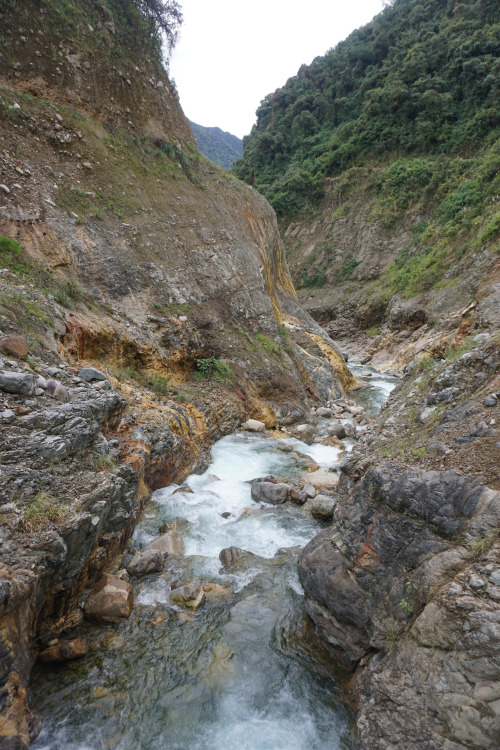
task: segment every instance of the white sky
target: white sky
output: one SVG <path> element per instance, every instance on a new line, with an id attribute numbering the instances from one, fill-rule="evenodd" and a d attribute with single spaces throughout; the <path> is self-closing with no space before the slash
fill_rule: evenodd
<path id="1" fill-rule="evenodd" d="M 240 137 L 249 133 L 255 121 L 255 111 L 264 97 L 284 84 L 288 78 L 296 74 L 301 64 L 309 64 L 315 57 L 323 54 L 355 29 L 369 22 L 383 7 L 383 0 L 259 0 L 180 0 L 184 16 L 180 39 L 174 51 L 170 65 L 170 75 L 175 79 L 184 111 L 188 119 L 205 126 L 217 126 Z"/>

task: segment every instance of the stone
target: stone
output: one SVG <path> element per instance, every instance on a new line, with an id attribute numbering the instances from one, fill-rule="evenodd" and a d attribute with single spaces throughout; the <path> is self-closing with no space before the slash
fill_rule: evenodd
<path id="1" fill-rule="evenodd" d="M 3 192 L 7 194 L 7 195 L 10 194 L 10 189 L 4 184 L 0 184 L 0 189 L 4 191 Z"/>
<path id="2" fill-rule="evenodd" d="M 202 588 L 205 593 L 207 598 L 209 599 L 213 598 L 214 599 L 222 596 L 226 596 L 234 594 L 234 591 L 223 586 L 219 584 L 210 582 L 203 585 Z"/>
<path id="3" fill-rule="evenodd" d="M 28 343 L 25 337 L 21 335 L 8 335 L 0 338 L 0 349 L 7 354 L 23 359 L 28 355 L 29 351 Z"/>
<path id="4" fill-rule="evenodd" d="M 261 432 L 265 430 L 265 424 L 257 420 L 254 419 L 250 419 L 243 423 L 241 428 L 247 431 L 257 432 Z"/>
<path id="5" fill-rule="evenodd" d="M 283 444 L 278 446 L 278 450 L 288 453 L 289 452 L 293 452 L 294 448 L 293 445 L 289 444 Z"/>
<path id="6" fill-rule="evenodd" d="M 151 549 L 138 552 L 134 555 L 126 567 L 127 572 L 130 576 L 139 577 L 152 573 L 162 572 L 164 565 L 164 553 L 159 549 Z"/>
<path id="7" fill-rule="evenodd" d="M 336 502 L 334 498 L 330 496 L 321 494 L 316 496 L 311 505 L 311 512 L 314 517 L 320 520 L 327 521 L 332 519 L 334 510 L 336 505 Z"/>
<path id="8" fill-rule="evenodd" d="M 182 556 L 185 552 L 185 546 L 182 538 L 177 531 L 172 530 L 163 534 L 146 546 L 145 550 L 160 550 L 166 558 L 169 555 Z"/>
<path id="9" fill-rule="evenodd" d="M 303 505 L 309 498 L 309 496 L 305 490 L 298 490 L 293 487 L 290 491 L 290 498 L 295 504 L 299 505 Z"/>
<path id="10" fill-rule="evenodd" d="M 100 371 L 92 367 L 87 367 L 81 369 L 78 374 L 79 378 L 85 382 L 98 381 L 102 381 L 107 380 L 106 375 Z"/>
<path id="11" fill-rule="evenodd" d="M 14 421 L 16 417 L 16 416 L 15 412 L 9 409 L 0 412 L 0 421 L 4 422 L 5 423 L 10 423 Z"/>
<path id="12" fill-rule="evenodd" d="M 251 495 L 253 502 L 262 502 L 274 505 L 282 504 L 288 500 L 290 492 L 290 486 L 283 483 L 261 482 L 257 482 L 252 485 L 251 491 Z"/>
<path id="13" fill-rule="evenodd" d="M 205 593 L 202 589 L 197 587 L 192 584 L 188 584 L 173 590 L 170 595 L 170 602 L 173 604 L 184 606 L 190 609 L 195 610 L 199 609 L 203 604 L 205 600 Z"/>
<path id="14" fill-rule="evenodd" d="M 303 475 L 300 479 L 300 486 L 307 492 L 306 485 L 312 485 L 316 490 L 323 489 L 335 489 L 339 481 L 339 476 L 335 473 L 322 470 L 308 473 Z"/>
<path id="15" fill-rule="evenodd" d="M 432 418 L 435 411 L 437 407 L 433 406 L 431 407 L 424 407 L 418 411 L 417 419 L 421 424 L 425 424 L 427 422 Z"/>
<path id="16" fill-rule="evenodd" d="M 496 406 L 497 402 L 496 398 L 492 396 L 489 396 L 485 398 L 483 402 L 486 407 L 492 407 Z"/>
<path id="17" fill-rule="evenodd" d="M 303 490 L 306 494 L 308 498 L 313 498 L 315 497 L 317 493 L 316 489 L 312 484 L 308 483 L 303 486 Z"/>
<path id="18" fill-rule="evenodd" d="M 469 579 L 468 579 L 470 587 L 474 589 L 478 589 L 484 587 L 486 583 L 484 579 L 483 579 L 479 576 L 473 573 L 469 573 Z"/>
<path id="19" fill-rule="evenodd" d="M 491 573 L 490 577 L 489 578 L 490 583 L 495 586 L 500 586 L 500 569 L 498 569 Z"/>
<path id="20" fill-rule="evenodd" d="M 230 570 L 244 566 L 263 559 L 253 553 L 243 549 L 232 546 L 224 549 L 219 554 L 219 559 L 225 569 Z"/>
<path id="21" fill-rule="evenodd" d="M 345 437 L 348 438 L 355 438 L 357 433 L 357 429 L 356 426 L 349 422 L 348 422 L 344 425 Z"/>
<path id="22" fill-rule="evenodd" d="M 76 638 L 71 640 L 59 642 L 40 652 L 39 656 L 39 660 L 45 663 L 56 662 L 63 662 L 81 658 L 88 652 L 88 646 L 87 641 L 83 638 Z"/>
<path id="23" fill-rule="evenodd" d="M 71 400 L 71 394 L 69 390 L 63 384 L 58 381 L 54 380 L 49 380 L 47 383 L 46 394 L 62 403 L 69 403 Z"/>
<path id="24" fill-rule="evenodd" d="M 0 372 L 0 390 L 8 393 L 17 394 L 25 396 L 32 396 L 34 389 L 34 378 L 32 374 L 28 372 L 19 373 L 3 371 L 5 372 Z"/>
<path id="25" fill-rule="evenodd" d="M 130 615 L 134 599 L 134 591 L 132 587 L 129 583 L 109 574 L 105 574 L 93 590 L 85 605 L 85 616 L 90 620 L 98 624 L 105 624 L 117 622 L 128 617 Z"/>
<path id="26" fill-rule="evenodd" d="M 328 427 L 328 433 L 333 436 L 337 437 L 338 439 L 342 439 L 346 437 L 346 433 L 343 425 L 339 422 L 333 421 Z"/>
<path id="27" fill-rule="evenodd" d="M 325 418 L 331 418 L 332 416 L 332 410 L 328 408 L 324 407 L 319 407 L 316 411 L 317 416 Z"/>

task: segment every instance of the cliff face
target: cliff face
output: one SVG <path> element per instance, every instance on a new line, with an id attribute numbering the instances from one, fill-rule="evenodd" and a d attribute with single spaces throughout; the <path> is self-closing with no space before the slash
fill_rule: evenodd
<path id="1" fill-rule="evenodd" d="M 273 211 L 263 197 L 202 158 L 152 41 L 129 1 L 13 2 L 9 0 L 0 8 L 0 236 L 0 339 L 3 350 L 0 360 L 1 564 L 0 642 L 0 746 L 25 748 L 38 723 L 27 707 L 27 685 L 35 643 L 42 646 L 81 620 L 80 594 L 126 545 L 140 510 L 152 491 L 204 465 L 208 444 L 236 428 L 247 415 L 261 418 L 268 426 L 300 420 L 308 405 L 342 393 L 353 381 L 331 339 L 299 306 L 287 266 Z M 104 390 L 84 383 L 78 375 L 83 364 L 98 365 L 106 381 Z M 49 378 L 58 379 L 56 400 L 46 383 Z M 42 508 L 42 522 L 28 520 Z"/>

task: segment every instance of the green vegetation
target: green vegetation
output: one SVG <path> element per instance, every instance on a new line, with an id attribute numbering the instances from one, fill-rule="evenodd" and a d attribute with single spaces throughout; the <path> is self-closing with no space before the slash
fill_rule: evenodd
<path id="1" fill-rule="evenodd" d="M 255 340 L 259 348 L 265 352 L 275 354 L 281 357 L 281 347 L 272 339 L 268 336 L 263 334 L 257 333 L 255 336 Z"/>
<path id="2" fill-rule="evenodd" d="M 500 6 L 496 0 L 468 3 L 451 0 L 395 0 L 369 24 L 357 30 L 325 55 L 304 66 L 281 88 L 266 97 L 257 110 L 257 123 L 244 141 L 244 155 L 232 172 L 262 192 L 272 203 L 284 228 L 293 220 L 308 218 L 319 208 L 328 179 L 330 195 L 338 199 L 327 233 L 334 231 L 337 221 L 349 215 L 350 207 L 362 198 L 371 220 L 385 231 L 410 218 L 411 238 L 382 278 L 377 288 L 389 297 L 393 292 L 409 297 L 426 290 L 457 282 L 445 276 L 452 262 L 494 242 L 500 251 L 500 215 L 497 202 L 500 188 Z M 310 257 L 297 274 L 298 286 L 323 286 L 331 259 L 325 252 L 320 260 Z M 358 260 L 349 254 L 331 278 L 343 283 L 354 278 Z"/>
<path id="3" fill-rule="evenodd" d="M 120 382 L 132 382 L 139 387 L 149 390 L 159 397 L 168 396 L 171 390 L 168 377 L 157 373 L 149 373 L 137 370 L 129 366 L 127 366 L 114 371 L 113 376 Z"/>
<path id="4" fill-rule="evenodd" d="M 32 532 L 41 530 L 49 523 L 58 523 L 64 520 L 70 514 L 70 510 L 69 506 L 56 500 L 45 491 L 40 491 L 37 495 L 30 500 L 21 518 L 21 529 L 27 532 Z"/>
<path id="5" fill-rule="evenodd" d="M 108 454 L 101 454 L 92 456 L 92 468 L 96 471 L 110 470 L 117 467 L 117 461 L 113 457 Z"/>
<path id="6" fill-rule="evenodd" d="M 194 375 L 200 379 L 214 380 L 226 385 L 232 385 L 234 381 L 234 375 L 229 365 L 218 359 L 212 356 L 208 358 L 201 358 L 196 360 L 197 371 Z"/>
<path id="7" fill-rule="evenodd" d="M 236 136 L 224 131 L 217 127 L 205 127 L 189 121 L 194 135 L 201 153 L 205 155 L 208 159 L 226 169 L 231 168 L 237 160 L 243 156 L 242 141 Z"/>

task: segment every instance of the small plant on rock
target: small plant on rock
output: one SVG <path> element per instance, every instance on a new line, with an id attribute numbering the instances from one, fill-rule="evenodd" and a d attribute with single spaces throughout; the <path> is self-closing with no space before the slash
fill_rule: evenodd
<path id="1" fill-rule="evenodd" d="M 45 491 L 41 491 L 30 500 L 23 514 L 20 525 L 23 531 L 30 532 L 38 531 L 42 529 L 49 523 L 56 523 L 60 522 L 69 515 L 70 509 L 68 505 L 59 502 Z"/>

